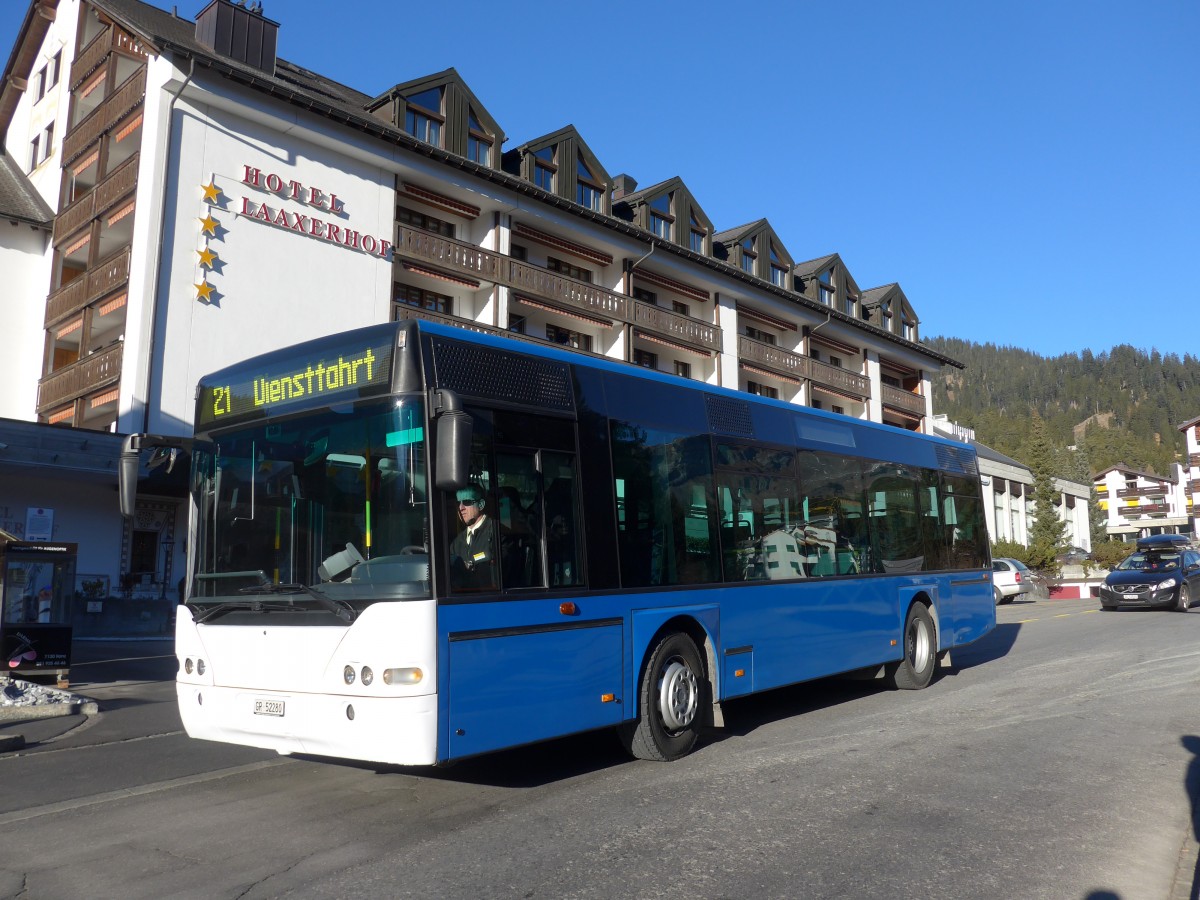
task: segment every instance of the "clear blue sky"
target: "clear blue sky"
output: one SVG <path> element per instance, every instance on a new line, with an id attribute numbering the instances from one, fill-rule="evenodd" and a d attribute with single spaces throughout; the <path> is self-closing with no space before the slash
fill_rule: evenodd
<path id="1" fill-rule="evenodd" d="M 478 2 L 332 5 L 326 0 L 264 0 L 264 14 L 280 23 L 280 56 L 372 95 L 403 81 L 455 66 L 515 145 L 573 123 L 612 175 L 628 172 L 643 186 L 679 175 L 721 231 L 766 216 L 797 262 L 838 251 L 863 289 L 899 281 L 922 321 L 922 333 L 1021 347 L 1049 356 L 1128 343 L 1149 350 L 1200 355 L 1196 269 L 1200 256 L 1200 8 L 1196 0 L 1009 0 L 1003 3 L 848 0 L 820 3 L 613 2 L 564 6 L 539 0 L 517 6 Z M 25 0 L 0 0 L 0 52 L 9 53 L 24 12 Z M 192 18 L 208 0 L 159 1 Z"/>

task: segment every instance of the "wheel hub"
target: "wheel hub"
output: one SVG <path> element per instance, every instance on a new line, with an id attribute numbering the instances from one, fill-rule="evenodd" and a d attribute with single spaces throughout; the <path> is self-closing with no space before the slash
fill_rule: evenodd
<path id="1" fill-rule="evenodd" d="M 690 726 L 696 716 L 699 696 L 699 688 L 696 677 L 692 670 L 678 660 L 672 660 L 664 669 L 660 685 L 659 705 L 664 725 L 668 730 L 677 731 Z"/>

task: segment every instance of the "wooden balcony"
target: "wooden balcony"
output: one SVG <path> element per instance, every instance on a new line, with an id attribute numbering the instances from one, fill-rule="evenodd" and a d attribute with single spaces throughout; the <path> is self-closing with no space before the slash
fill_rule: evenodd
<path id="1" fill-rule="evenodd" d="M 815 360 L 810 360 L 811 368 L 810 378 L 815 385 L 827 387 L 836 392 L 846 394 L 865 399 L 870 397 L 870 386 L 869 379 L 862 375 L 851 372 L 843 368 L 829 365 Z"/>
<path id="2" fill-rule="evenodd" d="M 399 256 L 432 265 L 450 274 L 461 275 L 470 278 L 498 282 L 504 269 L 504 256 L 475 246 L 410 227 L 397 225 L 394 252 Z"/>
<path id="3" fill-rule="evenodd" d="M 39 385 L 37 408 L 38 414 L 44 414 L 74 399 L 117 383 L 120 378 L 123 343 L 116 343 L 109 347 L 85 357 L 43 378 Z"/>
<path id="4" fill-rule="evenodd" d="M 717 326 L 643 301 L 632 300 L 633 325 L 641 329 L 688 345 L 700 347 L 719 353 L 721 349 L 721 331 Z"/>
<path id="5" fill-rule="evenodd" d="M 139 155 L 135 155 L 102 180 L 91 190 L 55 218 L 53 229 L 53 243 L 57 246 L 91 220 L 109 209 L 121 198 L 136 188 L 139 166 Z"/>
<path id="6" fill-rule="evenodd" d="M 1191 466 L 1200 466 L 1200 453 L 1194 453 L 1189 455 L 1189 462 Z"/>
<path id="7" fill-rule="evenodd" d="M 119 27 L 109 26 L 95 36 L 71 64 L 70 73 L 71 78 L 70 89 L 73 91 L 81 85 L 88 76 L 95 72 L 114 50 L 135 58 L 147 59 L 147 50 L 137 39 Z"/>
<path id="8" fill-rule="evenodd" d="M 1127 517 L 1138 514 L 1147 515 L 1164 515 L 1170 512 L 1170 505 L 1165 503 L 1160 503 L 1156 504 L 1140 504 L 1134 507 L 1126 507 L 1122 511 Z"/>
<path id="9" fill-rule="evenodd" d="M 63 141 L 63 166 L 76 158 L 143 101 L 145 96 L 146 68 L 142 67 L 86 117 L 67 133 Z"/>
<path id="10" fill-rule="evenodd" d="M 488 281 L 508 287 L 513 291 L 603 321 L 617 321 L 634 325 L 647 332 L 678 342 L 719 352 L 721 348 L 721 330 L 706 322 L 638 301 L 622 294 L 462 242 L 397 224 L 394 253 L 401 267 L 405 260 L 427 265 L 439 272 L 478 281 Z"/>
<path id="11" fill-rule="evenodd" d="M 535 266 L 515 260 L 508 259 L 507 277 L 501 280 L 514 290 L 601 318 L 630 322 L 629 298 L 624 295 Z"/>
<path id="12" fill-rule="evenodd" d="M 740 334 L 738 341 L 738 359 L 743 362 L 787 378 L 796 379 L 808 379 L 811 374 L 811 362 L 810 358 Z"/>
<path id="13" fill-rule="evenodd" d="M 1121 488 L 1116 491 L 1116 497 L 1123 499 L 1146 497 L 1160 497 L 1165 496 L 1168 492 L 1167 486 L 1159 484 L 1160 485 L 1144 485 L 1131 488 Z"/>
<path id="14" fill-rule="evenodd" d="M 881 402 L 886 406 L 920 416 L 924 416 L 926 411 L 924 397 L 906 390 L 885 384 L 881 386 Z"/>
<path id="15" fill-rule="evenodd" d="M 101 297 L 116 290 L 128 282 L 131 248 L 127 247 L 113 255 L 48 297 L 45 321 L 46 327 L 75 313 Z"/>

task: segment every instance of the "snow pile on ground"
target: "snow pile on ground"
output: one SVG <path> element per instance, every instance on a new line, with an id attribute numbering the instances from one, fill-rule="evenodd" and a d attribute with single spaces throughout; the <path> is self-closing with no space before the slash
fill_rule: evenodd
<path id="1" fill-rule="evenodd" d="M 0 708 L 24 707 L 74 703 L 80 700 L 76 695 L 51 687 L 14 679 L 0 680 Z"/>

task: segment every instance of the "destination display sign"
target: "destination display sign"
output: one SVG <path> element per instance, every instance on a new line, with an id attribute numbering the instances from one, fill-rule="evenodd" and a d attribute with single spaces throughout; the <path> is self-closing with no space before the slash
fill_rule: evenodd
<path id="1" fill-rule="evenodd" d="M 396 330 L 390 327 L 360 331 L 338 338 L 314 342 L 283 352 L 268 355 L 222 371 L 201 380 L 197 404 L 196 429 L 201 430 L 284 411 L 291 405 L 315 406 L 387 393 L 390 387 Z"/>

